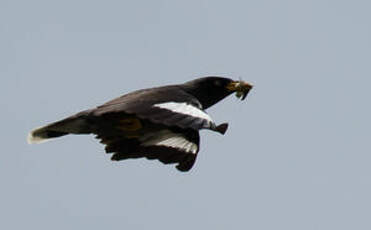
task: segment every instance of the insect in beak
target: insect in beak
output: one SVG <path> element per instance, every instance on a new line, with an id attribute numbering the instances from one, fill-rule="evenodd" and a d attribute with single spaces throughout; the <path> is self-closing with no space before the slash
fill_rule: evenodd
<path id="1" fill-rule="evenodd" d="M 236 97 L 242 100 L 244 100 L 249 92 L 253 87 L 252 85 L 248 83 L 241 80 L 237 81 L 234 81 L 230 83 L 227 85 L 227 89 L 231 91 L 236 92 Z"/>

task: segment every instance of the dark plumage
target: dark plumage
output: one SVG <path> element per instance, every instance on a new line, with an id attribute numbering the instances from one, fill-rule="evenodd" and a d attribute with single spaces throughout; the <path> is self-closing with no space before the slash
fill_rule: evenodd
<path id="1" fill-rule="evenodd" d="M 140 90 L 121 96 L 93 109 L 87 110 L 67 118 L 34 130 L 30 133 L 28 139 L 28 143 L 39 143 L 49 139 L 70 134 L 95 134 L 102 144 L 106 144 L 105 151 L 113 154 L 111 159 L 117 161 L 132 158 L 138 158 L 157 159 L 166 164 L 178 163 L 177 168 L 181 171 L 187 171 L 192 168 L 199 150 L 199 130 L 207 129 L 224 134 L 228 127 L 227 123 L 217 125 L 204 110 L 231 94 L 235 92 L 237 97 L 245 98 L 252 86 L 242 81 L 234 81 L 228 78 L 216 77 L 205 77 L 177 85 L 172 85 Z"/>

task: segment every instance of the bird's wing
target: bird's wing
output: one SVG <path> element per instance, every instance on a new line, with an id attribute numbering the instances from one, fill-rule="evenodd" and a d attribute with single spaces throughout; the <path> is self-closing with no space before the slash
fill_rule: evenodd
<path id="1" fill-rule="evenodd" d="M 217 130 L 215 123 L 212 119 L 202 108 L 202 106 L 196 98 L 176 86 L 168 86 L 163 87 L 141 90 L 119 97 L 100 106 L 93 110 L 92 114 L 97 117 L 103 116 L 106 114 L 118 113 L 133 114 L 142 119 L 146 119 L 158 124 L 162 124 L 168 126 L 174 126 L 186 129 L 190 128 L 194 130 L 207 129 Z"/>
<path id="2" fill-rule="evenodd" d="M 191 129 L 185 130 L 178 130 L 176 131 L 164 128 L 158 130 L 146 131 L 143 135 L 127 137 L 115 135 L 113 136 L 103 132 L 98 134 L 97 138 L 101 139 L 101 143 L 106 144 L 106 148 L 105 149 L 107 153 L 114 153 L 111 159 L 117 161 L 133 158 L 140 158 L 145 157 L 148 159 L 157 159 L 163 163 L 166 164 L 178 163 L 177 169 L 181 171 L 187 171 L 191 169 L 196 159 L 199 148 L 199 132 Z"/>

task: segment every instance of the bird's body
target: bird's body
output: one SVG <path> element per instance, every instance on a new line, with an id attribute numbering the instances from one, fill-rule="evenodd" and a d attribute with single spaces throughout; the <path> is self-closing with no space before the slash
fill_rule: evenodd
<path id="1" fill-rule="evenodd" d="M 199 150 L 199 130 L 207 129 L 224 134 L 228 126 L 225 122 L 218 126 L 204 110 L 234 92 L 241 93 L 244 99 L 252 86 L 246 83 L 225 78 L 217 77 L 208 77 L 198 79 L 178 85 L 173 85 L 140 90 L 121 96 L 93 109 L 87 110 L 62 120 L 34 130 L 30 134 L 28 138 L 29 143 L 38 143 L 53 138 L 70 134 L 94 134 L 105 146 L 106 153 L 113 153 L 112 160 L 125 160 L 123 159 L 145 157 L 149 159 L 157 159 L 166 164 L 171 163 L 178 163 L 177 168 L 181 171 L 187 171 L 192 168 Z"/>

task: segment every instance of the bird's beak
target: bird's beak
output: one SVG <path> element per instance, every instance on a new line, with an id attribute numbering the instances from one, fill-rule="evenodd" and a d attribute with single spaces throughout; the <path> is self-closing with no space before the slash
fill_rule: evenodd
<path id="1" fill-rule="evenodd" d="M 241 98 L 241 100 L 244 100 L 249 92 L 253 87 L 254 86 L 246 82 L 242 81 L 232 81 L 232 82 L 228 84 L 226 88 L 230 91 L 232 92 L 236 92 L 236 97 Z"/>

